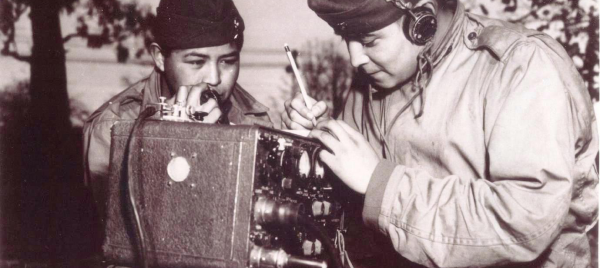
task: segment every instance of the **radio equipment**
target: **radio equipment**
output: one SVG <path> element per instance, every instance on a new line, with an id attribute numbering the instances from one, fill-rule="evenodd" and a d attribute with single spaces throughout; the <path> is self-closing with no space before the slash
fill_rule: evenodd
<path id="1" fill-rule="evenodd" d="M 112 134 L 108 203 L 103 251 L 106 260 L 112 264 L 133 265 L 145 262 L 151 266 L 170 267 L 324 267 L 339 265 L 339 254 L 333 244 L 334 238 L 344 230 L 344 203 L 340 197 L 341 185 L 317 158 L 323 148 L 320 142 L 282 131 L 256 126 L 231 126 L 155 120 L 144 120 L 136 127 L 133 122 L 120 122 L 113 127 Z"/>
<path id="2" fill-rule="evenodd" d="M 160 102 L 149 105 L 153 107 L 158 111 L 152 118 L 162 120 L 180 122 L 202 122 L 204 117 L 209 114 L 205 112 L 194 111 L 192 106 L 186 106 L 185 103 L 176 103 L 173 105 L 169 105 L 166 101 L 166 97 L 160 97 Z M 219 106 L 223 103 L 218 93 L 213 89 L 209 89 L 202 92 L 200 98 L 200 103 L 202 104 L 206 103 L 210 99 L 214 99 Z M 225 123 L 221 119 L 216 123 Z"/>

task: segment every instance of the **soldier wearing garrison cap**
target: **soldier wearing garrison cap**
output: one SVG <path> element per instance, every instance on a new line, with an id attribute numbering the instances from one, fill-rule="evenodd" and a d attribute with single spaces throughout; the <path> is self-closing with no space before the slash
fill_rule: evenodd
<path id="1" fill-rule="evenodd" d="M 598 212 L 598 139 L 596 121 L 589 94 L 573 63 L 561 45 L 545 34 L 516 25 L 467 13 L 459 2 L 445 0 L 308 0 L 308 6 L 346 40 L 351 63 L 358 72 L 346 95 L 343 112 L 330 120 L 325 102 L 313 100 L 312 111 L 306 107 L 300 95 L 288 101 L 281 119 L 287 128 L 312 130 L 310 135 L 322 141 L 330 150 L 321 152 L 320 157 L 348 186 L 364 196 L 362 215 L 365 225 L 385 236 L 397 254 L 413 263 L 433 267 L 587 267 L 597 264 L 595 237 Z"/>
<path id="2" fill-rule="evenodd" d="M 267 114 L 268 109 L 257 101 L 236 82 L 239 74 L 240 56 L 244 38 L 244 23 L 233 2 L 229 0 L 162 0 L 157 9 L 156 23 L 153 32 L 157 41 L 149 47 L 154 63 L 154 71 L 146 78 L 131 86 L 112 98 L 91 115 L 84 126 L 84 156 L 86 183 L 91 185 L 101 218 L 103 218 L 106 204 L 105 191 L 109 172 L 110 128 L 120 120 L 136 120 L 142 108 L 151 103 L 158 103 L 160 97 L 166 97 L 169 104 L 177 102 L 188 107 L 187 111 L 202 112 L 207 114 L 203 119 L 204 123 L 226 123 L 273 126 Z M 205 90 L 212 90 L 216 96 L 201 104 L 200 97 Z"/>

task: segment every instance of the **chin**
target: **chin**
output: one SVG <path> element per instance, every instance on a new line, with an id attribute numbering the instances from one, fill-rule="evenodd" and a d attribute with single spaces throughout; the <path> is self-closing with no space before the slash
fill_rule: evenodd
<path id="1" fill-rule="evenodd" d="M 378 79 L 372 79 L 372 85 L 380 89 L 386 90 L 393 89 L 399 89 L 411 80 L 409 76 L 408 78 L 398 78 Z"/>
<path id="2" fill-rule="evenodd" d="M 398 83 L 394 81 L 383 81 L 373 80 L 373 86 L 378 89 L 381 90 L 385 90 L 394 89 L 398 87 L 399 83 Z"/>

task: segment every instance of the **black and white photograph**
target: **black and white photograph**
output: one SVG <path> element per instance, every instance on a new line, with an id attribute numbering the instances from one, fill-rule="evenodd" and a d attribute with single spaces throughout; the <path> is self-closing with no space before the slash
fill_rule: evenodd
<path id="1" fill-rule="evenodd" d="M 599 145 L 599 2 L 595 0 L 0 0 L 0 268 L 385 268 L 452 267 L 546 268 L 598 268 Z"/>

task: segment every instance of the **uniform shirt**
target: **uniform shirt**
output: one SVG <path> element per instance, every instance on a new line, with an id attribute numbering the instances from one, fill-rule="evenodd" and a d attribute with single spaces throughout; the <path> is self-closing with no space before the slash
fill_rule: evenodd
<path id="1" fill-rule="evenodd" d="M 103 219 L 106 199 L 105 195 L 109 174 L 109 163 L 111 136 L 111 128 L 120 121 L 137 119 L 141 108 L 150 103 L 158 103 L 162 88 L 166 86 L 161 74 L 154 71 L 149 77 L 138 82 L 120 93 L 105 103 L 88 118 L 84 126 L 84 168 L 86 184 L 91 186 L 101 219 Z M 268 108 L 258 102 L 247 92 L 236 83 L 230 98 L 222 104 L 223 116 L 227 117 L 228 121 L 237 124 L 253 125 L 255 124 L 271 128 L 273 125 L 267 113 Z"/>
<path id="2" fill-rule="evenodd" d="M 598 201 L 598 174 L 597 167 L 598 141 L 595 116 L 588 92 L 572 61 L 561 46 L 549 36 L 511 24 L 465 13 L 459 4 L 445 40 L 435 51 L 432 62 L 436 62 L 423 94 L 399 117 L 385 136 L 391 154 L 377 166 L 366 192 L 363 216 L 365 222 L 389 237 L 396 251 L 413 262 L 429 266 L 455 267 L 476 266 L 495 266 L 536 261 L 534 266 L 555 267 L 585 267 L 590 264 L 590 246 L 586 233 L 597 223 Z M 410 84 L 391 92 L 376 92 L 370 104 L 367 86 L 355 83 L 347 97 L 341 118 L 363 134 L 378 153 L 383 157 L 383 144 L 376 123 L 382 131 L 391 124 L 394 116 L 415 93 Z M 422 107 L 424 111 L 420 117 L 415 116 Z"/>

